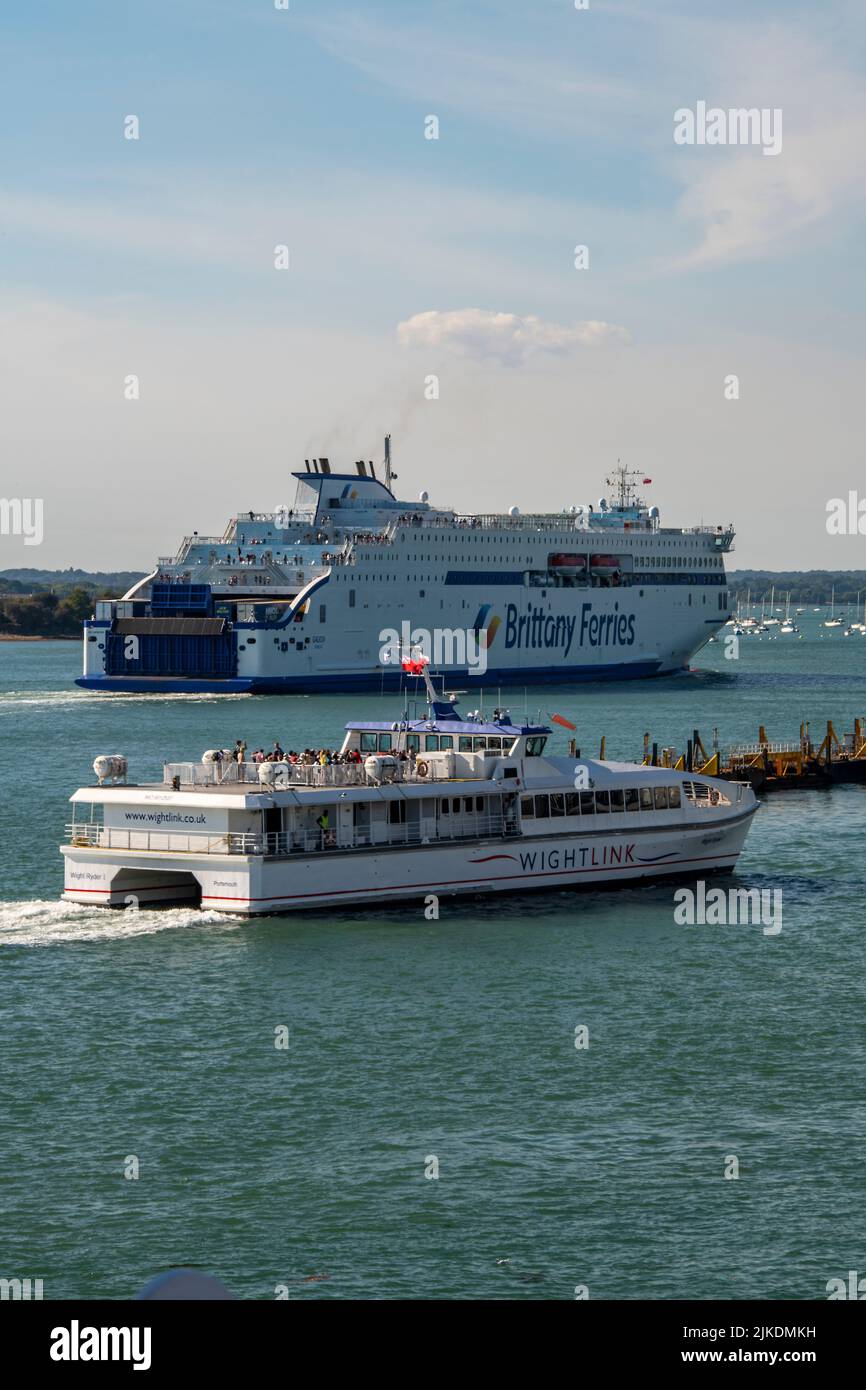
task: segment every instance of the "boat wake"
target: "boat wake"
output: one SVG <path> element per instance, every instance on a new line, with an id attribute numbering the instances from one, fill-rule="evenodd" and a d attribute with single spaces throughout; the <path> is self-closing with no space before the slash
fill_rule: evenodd
<path id="1" fill-rule="evenodd" d="M 0 707 L 50 707 L 87 704 L 104 705 L 107 700 L 113 703 L 153 705 L 157 701 L 162 702 L 198 704 L 251 699 L 250 695 L 244 692 L 161 693 L 157 692 L 140 694 L 113 691 L 97 692 L 82 690 L 42 691 L 38 690 L 28 691 L 5 691 L 0 696 Z"/>
<path id="2" fill-rule="evenodd" d="M 204 926 L 221 928 L 232 927 L 245 921 L 242 917 L 189 907 L 158 909 L 128 909 L 96 908 L 90 905 L 79 905 L 58 900 L 0 901 L 0 946 L 44 946 L 73 942 L 121 940 L 177 928 Z"/>

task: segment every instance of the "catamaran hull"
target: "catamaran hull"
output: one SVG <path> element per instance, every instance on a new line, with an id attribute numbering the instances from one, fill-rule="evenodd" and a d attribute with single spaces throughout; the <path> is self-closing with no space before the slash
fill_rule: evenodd
<path id="1" fill-rule="evenodd" d="M 279 857 L 123 851 L 64 845 L 66 901 L 120 907 L 189 902 L 222 913 L 247 916 L 414 900 L 423 905 L 427 897 L 589 888 L 596 890 L 680 877 L 699 878 L 733 869 L 743 846 L 754 809 L 709 826 L 671 826 L 659 831 L 630 830 L 620 833 L 491 839 L 473 844 L 436 844 L 363 851 L 331 849 Z"/>

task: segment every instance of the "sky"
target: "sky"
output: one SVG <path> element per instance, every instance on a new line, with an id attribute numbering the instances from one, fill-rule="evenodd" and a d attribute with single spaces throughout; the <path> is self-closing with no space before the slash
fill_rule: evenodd
<path id="1" fill-rule="evenodd" d="M 287 0 L 43 0 L 5 10 L 0 25 L 0 402 L 3 498 L 43 499 L 43 542 L 0 533 L 0 568 L 148 569 L 190 532 L 220 534 L 235 511 L 290 505 L 304 457 L 326 455 L 335 469 L 382 457 L 384 433 L 391 432 L 399 494 L 466 511 L 549 510 L 597 500 L 617 459 L 653 480 L 646 493 L 667 526 L 734 522 L 733 568 L 866 568 L 866 538 L 827 533 L 827 502 L 855 491 L 864 498 L 864 221 L 866 153 L 866 9 L 861 0 L 591 0 L 580 10 L 573 0 Z M 699 105 L 775 112 L 782 144 L 678 144 L 676 113 Z"/>

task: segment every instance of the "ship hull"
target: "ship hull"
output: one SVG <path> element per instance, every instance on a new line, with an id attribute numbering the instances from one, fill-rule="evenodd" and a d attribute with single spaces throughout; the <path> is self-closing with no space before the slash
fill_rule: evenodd
<path id="1" fill-rule="evenodd" d="M 174 854 L 65 846 L 65 900 L 103 906 L 158 905 L 187 901 L 216 912 L 245 916 L 413 901 L 423 906 L 429 897 L 455 897 L 583 888 L 595 890 L 729 872 L 735 867 L 751 822 L 752 810 L 710 825 L 669 826 L 662 830 L 492 839 L 469 844 L 390 848 L 367 852 L 331 850 L 273 858 L 232 855 Z"/>
<path id="2" fill-rule="evenodd" d="M 106 692 L 145 693 L 299 694 L 357 692 L 392 692 L 406 687 L 406 676 L 401 670 L 382 668 L 371 671 L 309 674 L 296 676 L 264 675 L 246 678 L 225 678 L 207 679 L 161 676 L 145 677 L 81 676 L 75 682 L 82 688 Z M 463 688 L 479 689 L 493 685 L 556 684 L 637 680 L 668 674 L 687 669 L 688 662 L 662 672 L 660 660 L 646 660 L 626 663 L 603 663 L 588 666 L 490 667 L 483 674 L 467 669 L 448 669 L 448 679 Z"/>

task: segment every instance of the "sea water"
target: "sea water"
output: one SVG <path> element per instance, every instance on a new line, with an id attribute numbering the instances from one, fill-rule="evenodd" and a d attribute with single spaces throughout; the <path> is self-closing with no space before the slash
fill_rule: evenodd
<path id="1" fill-rule="evenodd" d="M 866 786 L 772 795 L 754 820 L 735 882 L 782 895 L 783 930 L 768 936 L 758 924 L 678 925 L 672 886 L 441 902 L 438 921 L 425 918 L 423 899 L 387 909 L 242 920 L 187 908 L 124 912 L 62 904 L 61 842 L 72 790 L 90 781 L 97 753 L 126 753 L 132 781 L 160 778 L 162 762 L 198 758 L 206 747 L 338 745 L 346 719 L 397 717 L 395 697 L 101 696 L 76 689 L 77 643 L 0 643 L 0 736 L 5 754 L 0 829 L 0 1201 L 3 1233 L 0 1278 L 42 1278 L 45 1297 L 126 1298 L 170 1265 L 193 1265 L 218 1276 L 241 1298 L 575 1298 L 824 1298 L 828 1280 L 866 1266 L 862 1224 L 866 988 L 864 982 Z M 866 711 L 866 640 L 802 616 L 803 637 L 743 638 L 735 661 L 715 642 L 679 677 L 631 684 L 485 692 L 485 706 L 570 717 L 582 752 L 640 759 L 644 735 L 682 748 L 696 726 L 707 744 L 754 740 L 761 723 L 772 740 L 795 739 L 805 717 L 819 742 L 829 717 L 841 733 Z M 557 728 L 553 750 L 565 753 L 569 734 Z"/>

